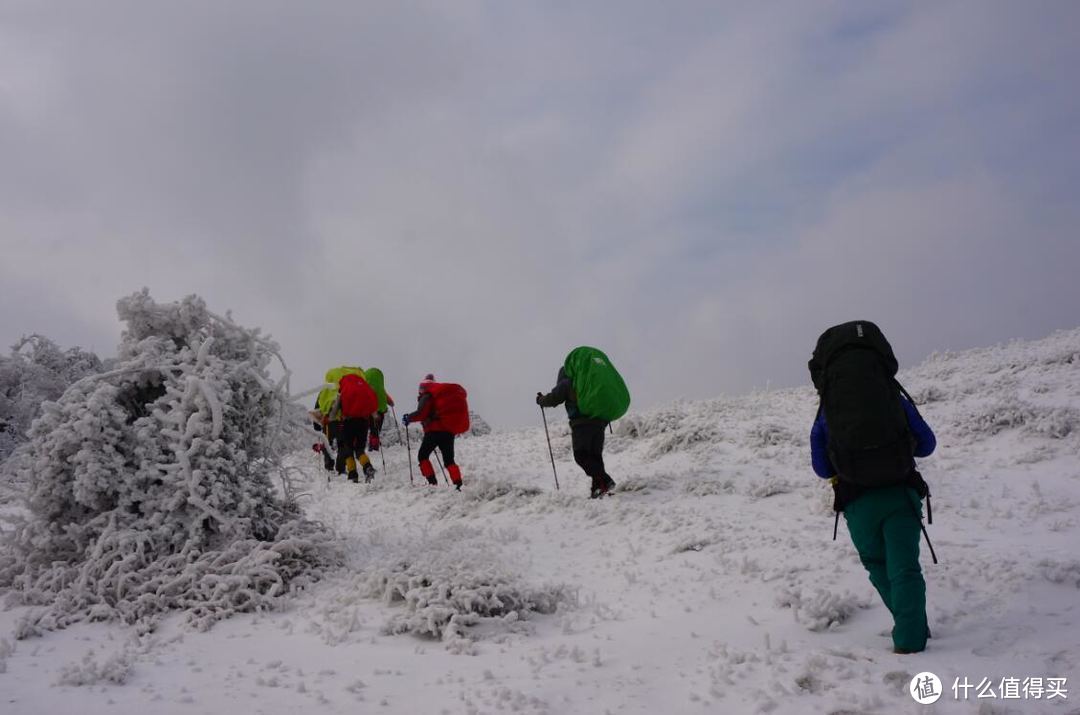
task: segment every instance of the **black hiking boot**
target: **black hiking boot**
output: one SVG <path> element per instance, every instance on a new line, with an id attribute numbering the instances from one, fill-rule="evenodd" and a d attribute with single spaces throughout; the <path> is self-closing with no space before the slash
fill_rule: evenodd
<path id="1" fill-rule="evenodd" d="M 370 463 L 364 466 L 365 483 L 369 483 L 373 481 L 376 470 Z"/>
<path id="2" fill-rule="evenodd" d="M 433 476 L 430 476 L 426 478 L 429 485 L 437 485 L 438 483 L 437 478 Z"/>
<path id="3" fill-rule="evenodd" d="M 353 470 L 348 473 L 348 481 L 354 483 L 359 483 L 359 476 L 357 471 Z"/>
<path id="4" fill-rule="evenodd" d="M 592 483 L 590 491 L 590 498 L 594 499 L 602 497 L 610 492 L 615 486 L 614 480 L 609 476 L 605 474 L 598 477 L 592 477 Z"/>

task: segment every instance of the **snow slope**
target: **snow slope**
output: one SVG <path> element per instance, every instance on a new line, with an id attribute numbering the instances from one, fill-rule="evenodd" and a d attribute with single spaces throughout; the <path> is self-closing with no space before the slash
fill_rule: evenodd
<path id="1" fill-rule="evenodd" d="M 0 705 L 5 713 L 400 713 L 504 713 L 922 712 L 907 692 L 912 675 L 934 671 L 947 689 L 934 712 L 1080 712 L 1080 693 L 1052 699 L 953 699 L 954 679 L 999 681 L 1005 677 L 1067 678 L 1070 691 L 1080 676 L 1080 559 L 1075 545 L 1080 505 L 1080 329 L 1033 341 L 936 356 L 899 376 L 940 438 L 937 453 L 920 464 L 933 492 L 934 524 L 928 529 L 941 563 L 934 566 L 923 548 L 933 640 L 921 656 L 892 654 L 889 615 L 873 591 L 843 528 L 832 542 L 831 492 L 809 468 L 808 434 L 817 401 L 810 387 L 672 405 L 629 416 L 617 424 L 606 449 L 610 472 L 620 484 L 610 499 L 587 500 L 587 480 L 573 464 L 562 410 L 548 413 L 561 490 L 555 489 L 543 428 L 463 439 L 457 452 L 467 484 L 463 492 L 410 484 L 403 449 L 387 448 L 387 470 L 370 486 L 327 481 L 314 456 L 297 455 L 308 476 L 307 510 L 339 533 L 350 554 L 350 567 L 287 602 L 280 612 L 235 617 L 206 632 L 186 631 L 175 617 L 151 634 L 108 624 L 84 624 L 29 640 L 0 640 Z M 25 608 L 0 612 L 0 636 L 11 633 Z"/>

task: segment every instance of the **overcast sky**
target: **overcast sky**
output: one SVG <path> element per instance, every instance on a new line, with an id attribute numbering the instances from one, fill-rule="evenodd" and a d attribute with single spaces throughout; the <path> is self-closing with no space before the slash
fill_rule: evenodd
<path id="1" fill-rule="evenodd" d="M 297 392 L 320 383 L 325 368 L 343 363 L 382 367 L 401 404 L 411 403 L 424 372 L 466 385 L 474 408 L 498 427 L 539 423 L 533 394 L 550 388 L 566 352 L 582 343 L 604 348 L 628 382 L 636 406 L 809 383 L 806 361 L 822 329 L 855 318 L 878 321 L 907 366 L 938 350 L 974 347 L 1080 325 L 1080 89 L 1080 2 L 658 2 L 555 0 L 94 2 L 0 1 L 0 346 L 33 331 L 110 356 L 120 340 L 115 300 L 146 286 L 159 302 L 199 293 L 212 309 L 268 331 L 281 343 Z"/>

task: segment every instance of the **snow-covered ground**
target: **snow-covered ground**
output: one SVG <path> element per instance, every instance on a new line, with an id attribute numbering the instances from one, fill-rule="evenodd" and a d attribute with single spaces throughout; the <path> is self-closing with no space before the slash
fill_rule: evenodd
<path id="1" fill-rule="evenodd" d="M 3 713 L 475 713 L 801 713 L 922 712 L 907 690 L 913 675 L 927 670 L 940 676 L 946 693 L 931 709 L 936 712 L 1080 712 L 1080 551 L 1080 329 L 1033 341 L 935 357 L 899 375 L 939 437 L 938 451 L 920 465 L 932 489 L 934 523 L 928 529 L 941 563 L 934 566 L 923 548 L 932 638 L 925 654 L 899 657 L 891 652 L 889 615 L 875 594 L 843 527 L 834 543 L 830 491 L 810 470 L 807 438 L 817 401 L 810 387 L 664 406 L 618 421 L 606 451 L 610 472 L 620 485 L 611 498 L 587 500 L 587 480 L 573 463 L 562 410 L 548 412 L 561 490 L 555 489 L 543 428 L 463 439 L 456 450 L 467 483 L 463 492 L 410 484 L 404 449 L 387 448 L 387 468 L 371 486 L 327 480 L 314 456 L 297 456 L 309 476 L 307 511 L 340 534 L 350 553 L 350 566 L 290 600 L 277 612 L 233 617 L 204 632 L 188 630 L 176 616 L 148 635 L 116 624 L 87 623 L 18 642 L 10 635 L 26 608 L 0 612 L 0 707 Z M 1030 689 L 1006 700 L 999 688 L 1003 678 L 1066 678 L 1066 698 Z M 965 679 L 977 687 L 985 678 L 996 697 L 954 699 L 952 685 Z"/>

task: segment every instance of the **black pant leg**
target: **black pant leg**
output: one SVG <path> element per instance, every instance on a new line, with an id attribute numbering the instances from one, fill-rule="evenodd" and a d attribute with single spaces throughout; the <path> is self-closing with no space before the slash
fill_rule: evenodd
<path id="1" fill-rule="evenodd" d="M 455 434 L 448 432 L 440 433 L 439 448 L 442 454 L 445 465 L 448 466 L 455 464 L 454 455 Z"/>
<path id="2" fill-rule="evenodd" d="M 347 459 L 351 457 L 358 462 L 360 455 L 365 451 L 368 427 L 368 421 L 364 419 L 349 418 L 341 422 L 338 431 L 338 446 L 336 466 L 338 473 L 345 473 Z"/>
<path id="3" fill-rule="evenodd" d="M 602 454 L 604 442 L 604 423 L 584 422 L 571 426 L 572 447 L 575 460 L 587 475 L 595 477 L 606 475 Z"/>
<path id="4" fill-rule="evenodd" d="M 429 458 L 438 443 L 438 435 L 439 433 L 430 432 L 425 433 L 418 450 L 418 461 L 421 462 Z"/>

